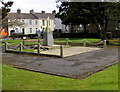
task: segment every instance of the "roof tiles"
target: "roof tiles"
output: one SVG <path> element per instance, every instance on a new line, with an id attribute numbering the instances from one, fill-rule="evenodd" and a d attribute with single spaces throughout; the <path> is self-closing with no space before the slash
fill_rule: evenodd
<path id="1" fill-rule="evenodd" d="M 41 13 L 33 13 L 35 14 L 29 13 L 19 13 L 21 14 L 15 13 L 9 13 L 8 16 L 8 18 L 15 19 L 45 19 L 49 16 L 50 19 L 54 19 L 55 17 L 55 15 L 51 13 L 43 13 L 45 14 Z"/>

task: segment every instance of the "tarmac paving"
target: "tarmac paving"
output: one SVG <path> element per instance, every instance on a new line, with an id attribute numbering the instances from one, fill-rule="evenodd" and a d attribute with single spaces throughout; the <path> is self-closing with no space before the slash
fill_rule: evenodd
<path id="1" fill-rule="evenodd" d="M 67 57 L 62 58 L 48 57 L 41 56 L 25 55 L 19 54 L 5 53 L 1 53 L 2 55 L 2 60 L 3 64 L 11 65 L 17 68 L 33 71 L 38 72 L 49 74 L 60 76 L 64 76 L 65 77 L 81 79 L 86 77 L 98 71 L 103 70 L 103 69 L 119 62 L 118 59 L 118 48 L 116 47 L 111 47 L 104 49 L 100 49 L 88 51 L 84 52 L 85 48 L 83 51 L 83 53 L 78 53 L 75 55 L 74 55 Z M 70 52 L 76 52 L 76 50 L 74 49 Z"/>

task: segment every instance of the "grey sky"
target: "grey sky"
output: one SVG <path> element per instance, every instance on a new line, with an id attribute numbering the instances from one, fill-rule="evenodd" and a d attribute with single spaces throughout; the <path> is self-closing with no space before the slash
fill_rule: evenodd
<path id="1" fill-rule="evenodd" d="M 36 12 L 41 12 L 43 10 L 49 13 L 50 13 L 54 10 L 57 10 L 58 11 L 57 7 L 56 9 L 56 4 L 55 0 L 10 0 L 12 1 L 14 1 L 14 3 L 11 9 L 11 12 L 16 12 L 16 11 L 19 7 L 21 10 L 21 12 L 30 12 L 28 11 L 32 9 Z M 9 0 L 3 0 L 5 1 L 9 1 Z"/>

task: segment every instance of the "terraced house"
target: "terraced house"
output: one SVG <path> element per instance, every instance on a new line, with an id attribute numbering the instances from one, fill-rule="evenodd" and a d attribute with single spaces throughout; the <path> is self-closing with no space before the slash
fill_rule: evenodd
<path id="1" fill-rule="evenodd" d="M 9 13 L 8 16 L 9 21 L 8 19 L 9 24 L 8 31 L 8 35 L 15 34 L 20 34 L 18 33 L 27 34 L 36 34 L 39 29 L 41 31 L 45 30 L 46 26 L 47 28 L 47 23 L 46 19 L 49 18 L 50 20 L 48 24 L 49 24 L 51 30 L 54 30 L 55 26 L 54 21 L 55 17 L 54 13 L 46 13 L 45 11 L 41 11 L 41 13 L 35 13 L 34 10 L 30 10 L 30 12 L 28 13 L 21 13 L 21 10 L 19 9 L 17 9 L 17 13 Z"/>

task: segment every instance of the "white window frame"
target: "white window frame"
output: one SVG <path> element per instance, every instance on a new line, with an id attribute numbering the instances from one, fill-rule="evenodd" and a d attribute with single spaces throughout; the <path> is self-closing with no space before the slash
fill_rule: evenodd
<path id="1" fill-rule="evenodd" d="M 32 20 L 29 20 L 29 24 L 32 25 Z"/>
<path id="2" fill-rule="evenodd" d="M 30 28 L 30 33 L 32 33 L 32 28 Z"/>
<path id="3" fill-rule="evenodd" d="M 42 20 L 42 25 L 45 26 L 45 20 Z"/>
<path id="4" fill-rule="evenodd" d="M 36 19 L 35 24 L 38 25 L 38 20 L 37 21 Z"/>

